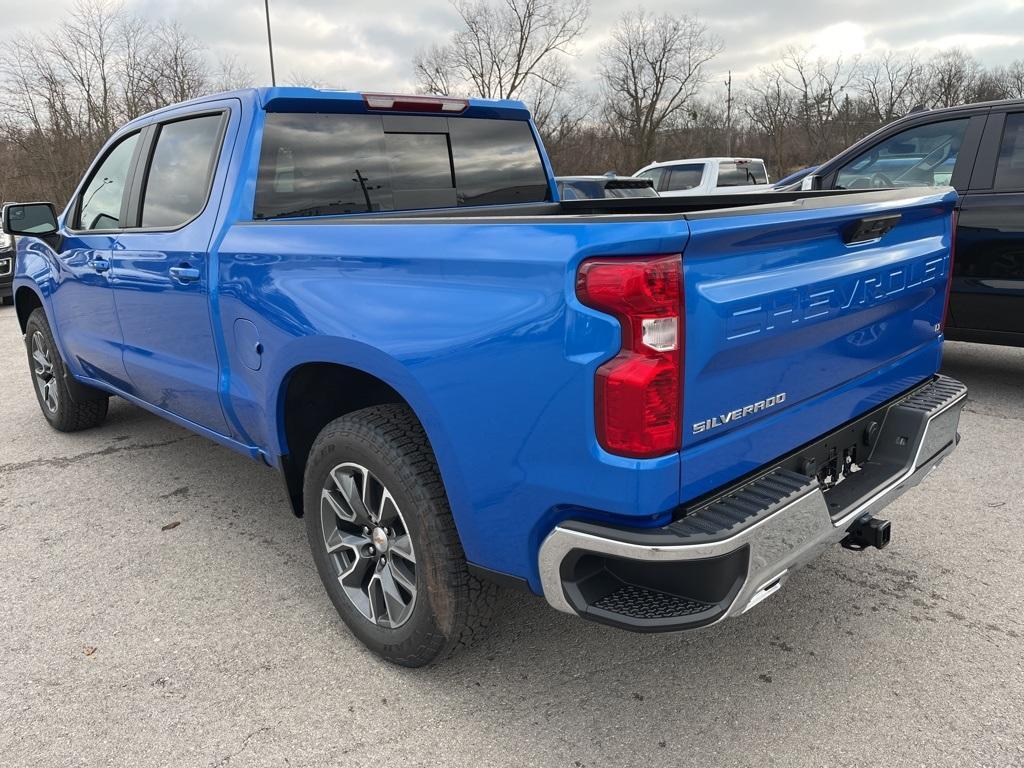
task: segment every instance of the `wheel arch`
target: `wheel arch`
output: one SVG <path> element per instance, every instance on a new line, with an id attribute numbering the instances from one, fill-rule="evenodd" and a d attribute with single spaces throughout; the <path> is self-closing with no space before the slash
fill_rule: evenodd
<path id="1" fill-rule="evenodd" d="M 381 375 L 380 371 L 370 372 L 366 367 L 329 359 L 300 361 L 291 366 L 281 379 L 281 383 L 276 395 L 277 434 L 280 468 L 284 477 L 293 511 L 298 516 L 302 516 L 302 489 L 306 462 L 316 437 L 328 423 L 344 415 L 375 405 L 400 404 L 408 407 L 423 429 L 453 507 L 455 506 L 453 480 L 450 472 L 446 472 L 439 447 L 444 443 L 443 431 L 424 399 L 410 392 L 409 382 L 397 382 L 393 376 Z"/>
<path id="2" fill-rule="evenodd" d="M 45 309 L 43 301 L 39 293 L 32 288 L 25 285 L 18 287 L 15 293 L 15 305 L 17 317 L 22 334 L 25 333 L 28 320 L 32 312 L 36 309 Z"/>

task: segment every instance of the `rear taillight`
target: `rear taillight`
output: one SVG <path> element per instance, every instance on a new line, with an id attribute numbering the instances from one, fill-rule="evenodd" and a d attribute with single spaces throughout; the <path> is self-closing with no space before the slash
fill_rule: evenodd
<path id="1" fill-rule="evenodd" d="M 952 214 L 949 266 L 946 285 L 945 299 L 940 331 L 944 333 L 949 314 L 950 295 L 955 261 L 955 253 L 957 236 L 958 216 L 958 211 L 954 210 Z"/>
<path id="2" fill-rule="evenodd" d="M 680 447 L 682 387 L 681 370 L 683 330 L 681 256 L 672 255 L 646 258 L 592 259 L 583 262 L 578 271 L 576 285 L 577 296 L 584 305 L 611 314 L 619 320 L 622 330 L 621 348 L 617 356 L 598 368 L 595 381 L 596 427 L 598 440 L 605 450 L 623 456 L 649 458 L 677 451 Z"/>

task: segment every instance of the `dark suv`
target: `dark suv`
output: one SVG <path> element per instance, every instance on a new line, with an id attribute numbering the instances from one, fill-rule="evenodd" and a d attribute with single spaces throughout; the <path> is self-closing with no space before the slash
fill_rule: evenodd
<path id="1" fill-rule="evenodd" d="M 953 186 L 961 196 L 956 237 L 954 275 L 945 337 L 955 340 L 1024 346 L 1024 100 L 1012 100 L 917 112 L 878 130 L 819 167 L 813 176 L 805 177 L 802 189 L 882 188 L 908 186 Z"/>
<path id="2" fill-rule="evenodd" d="M 13 237 L 0 232 L 0 304 L 10 303 L 12 299 L 12 287 L 14 271 L 15 253 Z"/>

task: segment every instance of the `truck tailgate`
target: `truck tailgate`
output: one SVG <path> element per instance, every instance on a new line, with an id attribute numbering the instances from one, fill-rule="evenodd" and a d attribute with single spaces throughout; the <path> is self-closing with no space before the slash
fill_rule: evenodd
<path id="1" fill-rule="evenodd" d="M 690 237 L 683 255 L 685 326 L 681 500 L 690 500 L 793 450 L 922 381 L 936 371 L 941 353 L 941 331 L 949 272 L 955 191 L 915 189 L 844 197 L 842 201 L 799 201 L 784 207 L 725 210 L 689 215 Z"/>

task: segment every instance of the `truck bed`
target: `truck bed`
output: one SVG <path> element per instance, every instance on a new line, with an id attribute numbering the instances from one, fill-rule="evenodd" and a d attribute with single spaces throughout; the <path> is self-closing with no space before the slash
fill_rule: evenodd
<path id="1" fill-rule="evenodd" d="M 838 205 L 841 198 L 852 194 L 882 202 L 906 196 L 908 190 L 867 192 L 852 190 L 826 190 L 809 192 L 803 191 L 771 192 L 744 194 L 712 195 L 696 197 L 607 198 L 498 206 L 464 207 L 411 211 L 396 211 L 299 218 L 285 221 L 317 223 L 332 221 L 414 219 L 486 219 L 511 217 L 664 215 L 689 217 L 725 209 L 756 209 L 787 204 L 814 205 Z"/>
<path id="2" fill-rule="evenodd" d="M 350 340 L 345 364 L 384 371 L 422 416 L 443 473 L 470 560 L 505 573 L 536 573 L 529 541 L 558 517 L 582 508 L 642 525 L 662 523 L 679 506 L 756 469 L 927 380 L 938 369 L 954 193 L 950 189 L 850 193 L 741 195 L 710 199 L 603 200 L 406 213 L 367 214 L 240 222 L 231 226 L 219 248 L 221 333 L 231 338 L 237 317 L 259 326 L 266 349 L 278 350 L 269 375 L 235 367 L 226 398 L 248 439 L 276 454 L 289 451 L 265 431 L 278 394 L 266 384 L 281 379 L 302 350 L 333 338 Z M 607 454 L 594 443 L 594 378 L 596 369 L 618 352 L 622 333 L 614 317 L 582 307 L 573 288 L 579 264 L 587 257 L 682 254 L 685 316 L 681 453 L 643 461 Z M 846 244 L 850 228 L 877 215 L 897 217 L 898 224 L 881 239 Z M 925 270 L 928 279 L 897 296 L 878 286 L 883 276 Z M 494 530 L 523 530 L 525 514 L 534 532 L 494 547 Z M 757 406 L 775 396 L 773 407 Z"/>

